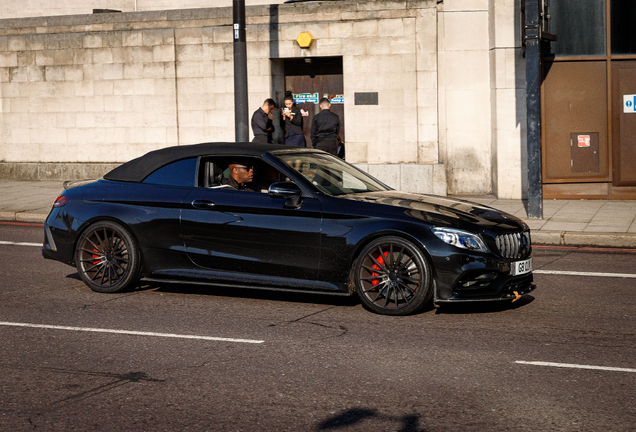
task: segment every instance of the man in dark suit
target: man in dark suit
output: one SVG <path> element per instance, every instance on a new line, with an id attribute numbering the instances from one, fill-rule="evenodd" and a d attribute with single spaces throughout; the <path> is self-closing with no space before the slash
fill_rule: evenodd
<path id="1" fill-rule="evenodd" d="M 340 131 L 340 120 L 337 114 L 330 111 L 331 104 L 328 98 L 323 98 L 320 102 L 320 113 L 316 114 L 313 119 L 311 131 L 311 139 L 313 148 L 323 150 L 337 156 L 338 146 L 337 137 Z"/>
<path id="2" fill-rule="evenodd" d="M 274 127 L 270 113 L 272 113 L 276 106 L 275 100 L 271 99 L 266 99 L 261 107 L 255 111 L 251 119 L 251 125 L 254 135 L 252 142 L 257 143 L 272 143 L 272 134 L 274 131 Z"/>

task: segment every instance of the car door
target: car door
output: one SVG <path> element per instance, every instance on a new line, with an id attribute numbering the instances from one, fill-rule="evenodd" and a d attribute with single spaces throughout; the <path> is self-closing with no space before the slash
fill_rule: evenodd
<path id="1" fill-rule="evenodd" d="M 321 203 L 314 197 L 303 197 L 302 204 L 297 208 L 285 207 L 285 199 L 270 197 L 267 193 L 218 188 L 195 188 L 185 199 L 182 206 L 182 228 L 187 255 L 197 266 L 222 272 L 231 279 L 241 278 L 239 274 L 263 275 L 291 279 L 315 280 L 320 264 Z"/>
<path id="2" fill-rule="evenodd" d="M 149 272 L 174 266 L 178 268 L 183 267 L 182 259 L 187 265 L 187 259 L 183 254 L 184 248 L 180 224 L 180 206 L 187 195 L 194 188 L 197 170 L 198 158 L 194 157 L 173 162 L 162 167 L 153 172 L 140 183 L 133 182 L 117 183 L 104 183 L 109 186 L 102 203 L 106 210 L 101 210 L 102 214 L 112 214 L 128 225 L 138 240 L 144 260 L 145 270 Z"/>

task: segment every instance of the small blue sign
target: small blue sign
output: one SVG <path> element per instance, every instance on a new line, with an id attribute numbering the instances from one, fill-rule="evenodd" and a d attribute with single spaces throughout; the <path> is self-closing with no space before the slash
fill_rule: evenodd
<path id="1" fill-rule="evenodd" d="M 623 112 L 626 113 L 636 113 L 636 95 L 623 95 Z"/>

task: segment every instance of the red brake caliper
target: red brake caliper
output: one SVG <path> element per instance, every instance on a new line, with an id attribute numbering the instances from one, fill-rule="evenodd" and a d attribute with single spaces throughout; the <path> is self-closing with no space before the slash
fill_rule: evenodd
<path id="1" fill-rule="evenodd" d="M 376 258 L 377 262 L 381 264 L 381 265 L 385 265 L 384 257 L 387 257 L 388 253 L 388 251 L 383 253 L 383 256 L 381 255 Z M 376 279 L 372 280 L 372 285 L 374 285 L 374 286 L 380 282 Z M 380 267 L 376 264 L 375 263 L 372 267 L 377 270 L 379 271 Z M 379 276 L 379 273 L 373 272 L 371 276 L 373 277 L 378 276 Z"/>
<path id="2" fill-rule="evenodd" d="M 93 261 L 93 265 L 96 265 L 100 263 L 101 261 L 101 259 L 97 259 L 99 260 Z M 93 259 L 100 258 L 99 255 L 97 255 L 93 254 L 92 257 Z M 98 252 L 96 249 L 93 249 L 93 252 L 99 253 Z"/>

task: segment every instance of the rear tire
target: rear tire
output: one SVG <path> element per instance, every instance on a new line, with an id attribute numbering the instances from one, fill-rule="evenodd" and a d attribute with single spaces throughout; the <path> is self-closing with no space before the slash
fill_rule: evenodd
<path id="1" fill-rule="evenodd" d="M 141 264 L 139 249 L 130 232 L 120 225 L 109 221 L 102 221 L 89 226 L 80 237 L 76 247 L 75 256 L 76 267 L 83 282 L 94 291 L 102 293 L 116 293 L 128 290 L 136 284 L 140 276 Z"/>
<path id="2" fill-rule="evenodd" d="M 430 302 L 433 294 L 433 286 L 430 266 L 418 247 L 411 242 L 399 237 L 383 237 L 373 241 L 363 249 L 353 266 L 353 280 L 357 294 L 365 307 L 374 312 L 385 315 L 408 315 L 421 309 Z"/>

